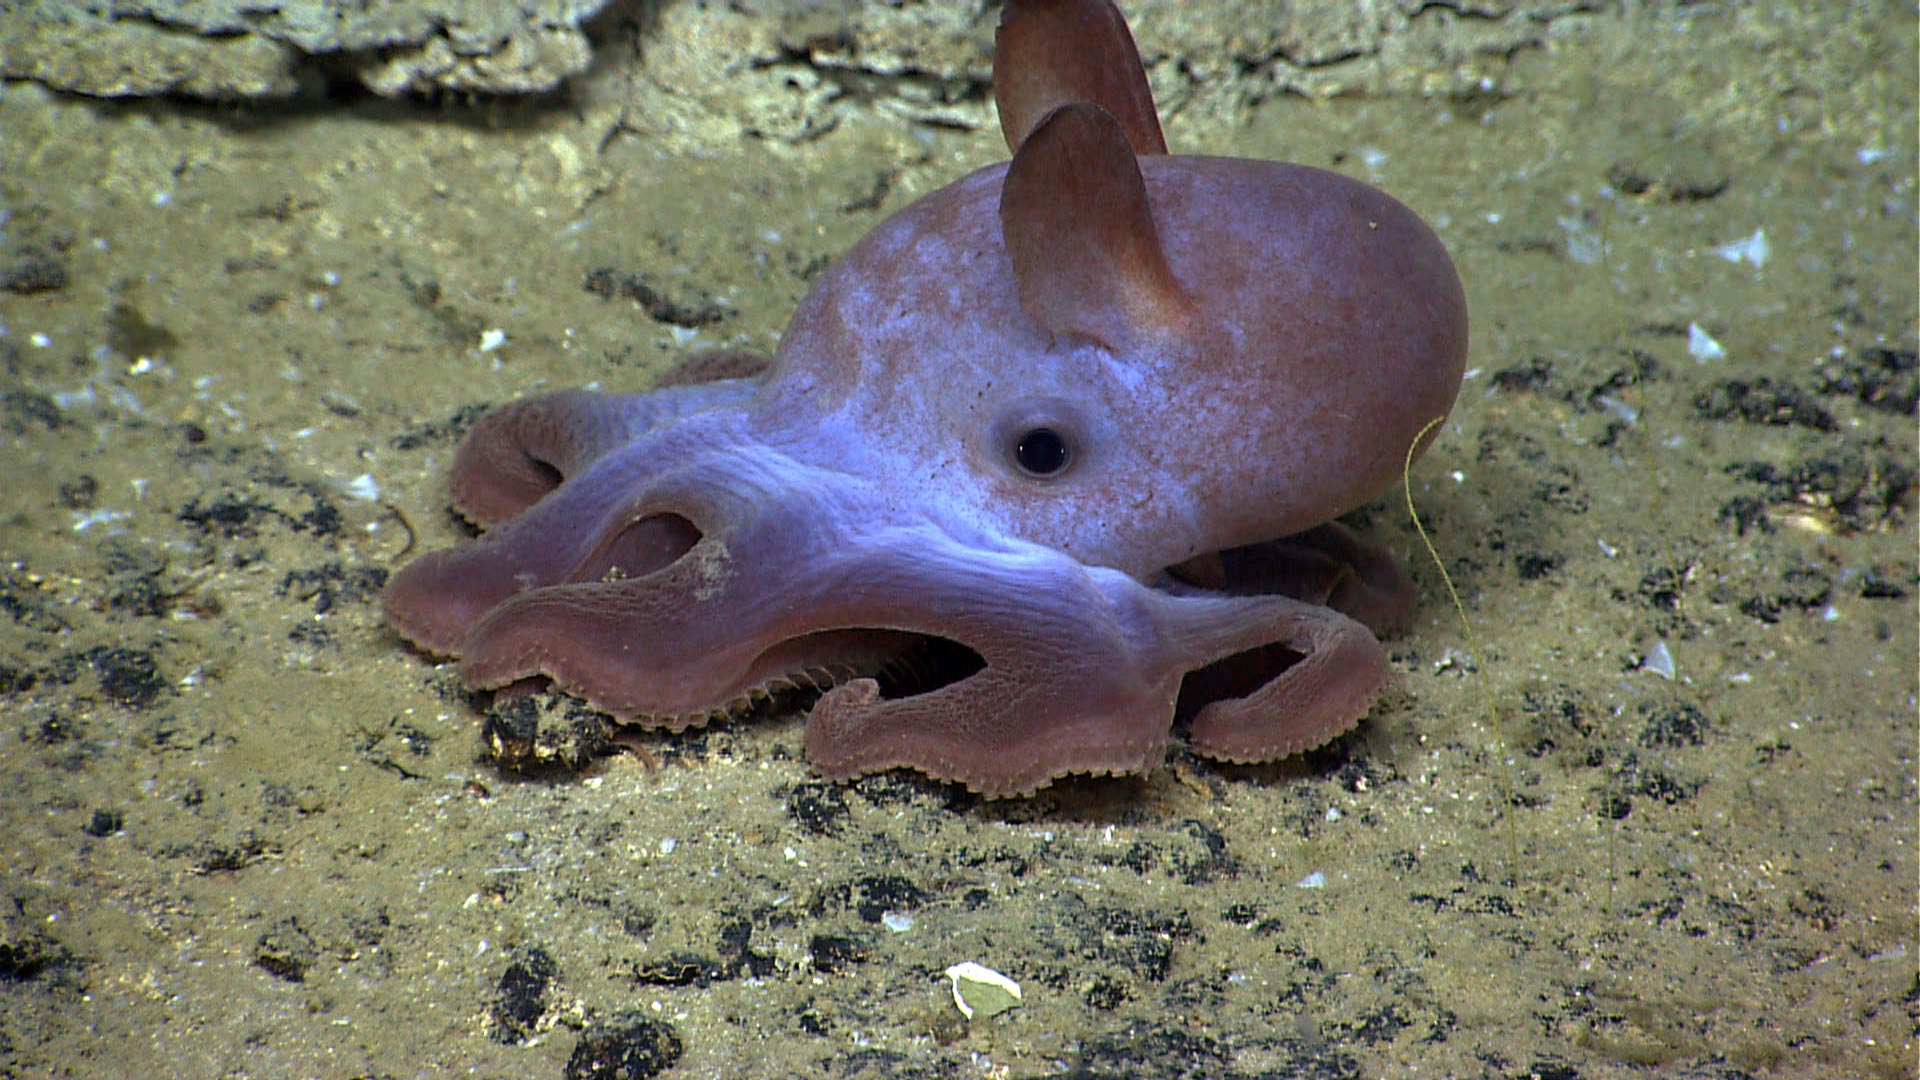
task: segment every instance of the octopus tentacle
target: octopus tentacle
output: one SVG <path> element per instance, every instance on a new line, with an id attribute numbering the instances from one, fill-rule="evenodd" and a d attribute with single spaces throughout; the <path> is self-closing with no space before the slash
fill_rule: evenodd
<path id="1" fill-rule="evenodd" d="M 1383 650 L 1364 626 L 1332 610 L 1282 596 L 1173 595 L 1091 570 L 1076 591 L 1050 579 L 1040 593 L 1029 570 L 1027 592 L 1006 601 L 1005 616 L 958 636 L 987 656 L 983 671 L 930 694 L 894 701 L 882 699 L 873 680 L 855 680 L 826 693 L 811 711 L 806 748 L 818 771 L 836 779 L 900 765 L 959 780 L 985 795 L 1023 794 L 1067 772 L 1138 772 L 1157 763 L 1176 709 L 1190 720 L 1188 745 L 1202 756 L 1237 762 L 1268 760 L 1321 745 L 1354 726 L 1392 674 Z"/>
<path id="2" fill-rule="evenodd" d="M 1174 595 L 1156 592 L 1153 607 L 1165 641 L 1164 661 L 1188 671 L 1181 693 L 1180 714 L 1190 717 L 1187 744 L 1200 755 L 1231 762 L 1268 761 L 1322 745 L 1355 726 L 1393 673 L 1383 648 L 1366 626 L 1332 609 L 1282 596 Z"/>
<path id="3" fill-rule="evenodd" d="M 668 566 L 625 580 L 563 582 L 518 592 L 494 604 L 457 645 L 463 677 L 472 685 L 497 688 L 536 675 L 618 717 L 676 729 L 726 712 L 732 703 L 784 681 L 827 688 L 809 719 L 808 752 L 824 774 L 843 776 L 907 764 L 994 795 L 1026 791 L 1068 771 L 1140 771 L 1160 759 L 1181 672 L 1141 662 L 1153 636 L 1137 600 L 1148 593 L 1117 571 L 1089 568 L 1048 549 L 1023 544 L 994 552 L 961 545 L 931 525 L 913 524 L 852 533 L 804 499 L 763 502 L 757 515 L 729 518 Z M 926 639 L 948 642 L 948 652 L 972 658 L 956 680 L 928 687 L 909 650 Z M 956 730 L 965 741 L 1002 749 L 992 759 L 1022 762 L 1010 775 L 973 768 L 979 759 L 953 753 Z"/>
<path id="4" fill-rule="evenodd" d="M 396 574 L 382 595 L 389 622 L 413 643 L 438 654 L 459 654 L 461 641 L 482 616 L 516 594 L 558 584 L 645 575 L 674 561 L 700 539 L 700 528 L 686 516 L 693 504 L 661 497 L 670 475 L 685 469 L 689 449 L 732 439 L 730 415 L 715 412 L 702 421 L 693 418 L 613 451 L 514 517 L 465 546 L 428 553 Z"/>
<path id="5" fill-rule="evenodd" d="M 1363 626 L 1331 610 L 1284 596 L 1162 590 L 1036 545 L 963 543 L 928 520 L 890 524 L 872 494 L 842 486 L 829 498 L 766 455 L 708 444 L 707 451 L 636 483 L 633 463 L 621 460 L 582 475 L 519 519 L 454 554 L 422 560 L 395 581 L 395 596 L 422 582 L 461 578 L 457 596 L 487 598 L 456 629 L 409 632 L 460 656 L 462 676 L 475 687 L 503 687 L 537 676 L 617 717 L 673 730 L 746 711 L 786 686 L 822 690 L 808 717 L 807 752 L 820 773 L 837 778 L 908 766 L 994 796 L 1025 793 L 1065 773 L 1138 773 L 1161 760 L 1178 703 L 1196 752 L 1228 761 L 1263 760 L 1323 743 L 1353 725 L 1390 674 L 1383 651 Z M 688 534 L 669 538 L 660 522 L 682 523 Z M 947 643 L 934 657 L 914 652 L 929 643 Z"/>
<path id="6" fill-rule="evenodd" d="M 483 415 L 461 445 L 450 470 L 450 501 L 461 515 L 485 529 L 509 520 L 608 453 L 629 444 L 655 430 L 698 412 L 742 406 L 759 385 L 756 379 L 727 379 L 640 393 L 605 394 L 565 390 L 505 404 Z"/>
<path id="7" fill-rule="evenodd" d="M 1237 595 L 1275 594 L 1329 607 L 1361 623 L 1377 635 L 1395 633 L 1410 624 L 1418 603 L 1418 592 L 1404 567 L 1390 553 L 1361 539 L 1338 522 L 1331 522 L 1287 537 L 1204 555 L 1168 568 L 1167 574 L 1180 584 Z"/>

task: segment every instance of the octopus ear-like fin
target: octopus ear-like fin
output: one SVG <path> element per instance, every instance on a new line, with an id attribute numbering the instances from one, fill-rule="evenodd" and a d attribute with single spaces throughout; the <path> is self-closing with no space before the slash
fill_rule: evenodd
<path id="1" fill-rule="evenodd" d="M 1124 18 L 1110 0 L 1007 0 L 996 33 L 994 88 L 997 110 L 1009 149 L 1017 153 L 1046 116 L 1058 107 L 1078 100 L 1100 105 L 1117 119 L 1136 155 L 1166 154 L 1167 148 L 1139 53 Z"/>
<path id="2" fill-rule="evenodd" d="M 999 207 L 1005 243 L 1013 265 L 1021 306 L 1053 335 L 1077 335 L 1113 349 L 1142 333 L 1176 332 L 1186 326 L 1196 309 L 1165 258 L 1137 158 L 1115 117 L 1098 105 L 1076 102 L 1059 107 L 1040 121 L 1015 154 L 1005 179 Z"/>

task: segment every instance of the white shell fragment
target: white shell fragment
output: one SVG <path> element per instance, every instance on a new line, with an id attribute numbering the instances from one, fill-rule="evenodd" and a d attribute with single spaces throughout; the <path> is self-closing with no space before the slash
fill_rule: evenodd
<path id="1" fill-rule="evenodd" d="M 1639 410 L 1625 402 L 1607 395 L 1598 395 L 1594 400 L 1601 405 L 1612 415 L 1623 423 L 1630 425 L 1636 424 L 1639 416 Z"/>
<path id="2" fill-rule="evenodd" d="M 971 1021 L 977 1015 L 982 1018 L 990 1018 L 1021 1004 L 1023 996 L 1020 986 L 1005 975 L 969 960 L 946 968 L 945 974 L 951 981 L 954 1001 L 964 1016 Z"/>
<path id="3" fill-rule="evenodd" d="M 365 501 L 373 501 L 379 499 L 381 492 L 378 482 L 368 473 L 363 473 L 349 481 L 345 486 L 346 492 L 353 498 Z"/>
<path id="4" fill-rule="evenodd" d="M 1712 360 L 1724 359 L 1726 355 L 1723 346 L 1696 323 L 1689 323 L 1688 336 L 1688 352 L 1695 360 L 1702 363 Z"/>
<path id="5" fill-rule="evenodd" d="M 1757 268 L 1764 266 L 1770 254 L 1770 246 L 1764 234 L 1764 229 L 1757 229 L 1749 236 L 1737 239 L 1709 249 L 1709 253 L 1713 254 L 1733 263 L 1747 262 Z"/>
<path id="6" fill-rule="evenodd" d="M 1672 681 L 1675 677 L 1676 671 L 1674 661 L 1663 639 L 1656 642 L 1648 652 L 1639 669 Z"/>

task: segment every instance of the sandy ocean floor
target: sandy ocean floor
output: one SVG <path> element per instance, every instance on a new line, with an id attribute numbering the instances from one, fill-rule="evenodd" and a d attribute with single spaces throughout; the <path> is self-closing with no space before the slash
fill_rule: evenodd
<path id="1" fill-rule="evenodd" d="M 488 761 L 484 705 L 382 625 L 376 591 L 406 556 L 465 535 L 444 504 L 444 466 L 477 408 L 549 387 L 643 387 L 689 349 L 727 343 L 768 350 L 817 270 L 891 211 L 1005 152 L 979 88 L 916 120 L 899 83 L 743 72 L 738 100 L 679 92 L 673 72 L 724 68 L 728 39 L 701 33 L 697 5 L 670 5 L 639 33 L 610 25 L 597 70 L 549 101 L 386 102 L 349 94 L 279 107 L 72 98 L 18 81 L 0 97 L 0 1077 L 1341 1077 L 1914 1076 L 1920 1007 L 1916 901 L 1916 56 L 1912 5 L 1638 5 L 1556 18 L 1484 79 L 1309 97 L 1251 91 L 1219 57 L 1165 57 L 1143 28 L 1174 149 L 1304 161 L 1375 182 L 1427 216 L 1457 258 L 1474 314 L 1471 372 L 1446 433 L 1411 477 L 1414 498 L 1472 621 L 1465 630 L 1396 496 L 1361 515 L 1370 535 L 1407 557 L 1428 600 L 1417 627 L 1389 644 L 1398 682 L 1354 734 L 1299 761 L 1233 770 L 1183 756 L 1145 779 L 1062 782 L 1033 799 L 990 803 L 904 773 L 838 786 L 809 777 L 796 714 L 771 715 L 527 774 Z M 940 973 L 969 960 L 1019 981 L 1020 1007 L 967 1021 Z M 721 317 L 696 332 L 585 286 L 600 269 Z M 1425 32 L 1469 36 L 1481 28 L 1448 12 Z"/>

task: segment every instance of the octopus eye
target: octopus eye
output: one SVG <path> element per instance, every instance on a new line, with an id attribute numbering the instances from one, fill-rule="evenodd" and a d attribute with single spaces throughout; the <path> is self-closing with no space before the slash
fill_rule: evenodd
<path id="1" fill-rule="evenodd" d="M 1033 396 L 1009 401 L 997 411 L 978 444 L 981 465 L 998 475 L 1010 475 L 1054 484 L 1067 475 L 1090 467 L 1098 461 L 1096 427 L 1089 422 L 1086 410 L 1080 403 L 1062 398 Z"/>
<path id="2" fill-rule="evenodd" d="M 1072 450 L 1066 438 L 1052 427 L 1033 427 L 1020 434 L 1013 446 L 1013 459 L 1021 470 L 1034 477 L 1051 477 L 1064 471 L 1072 461 Z"/>

